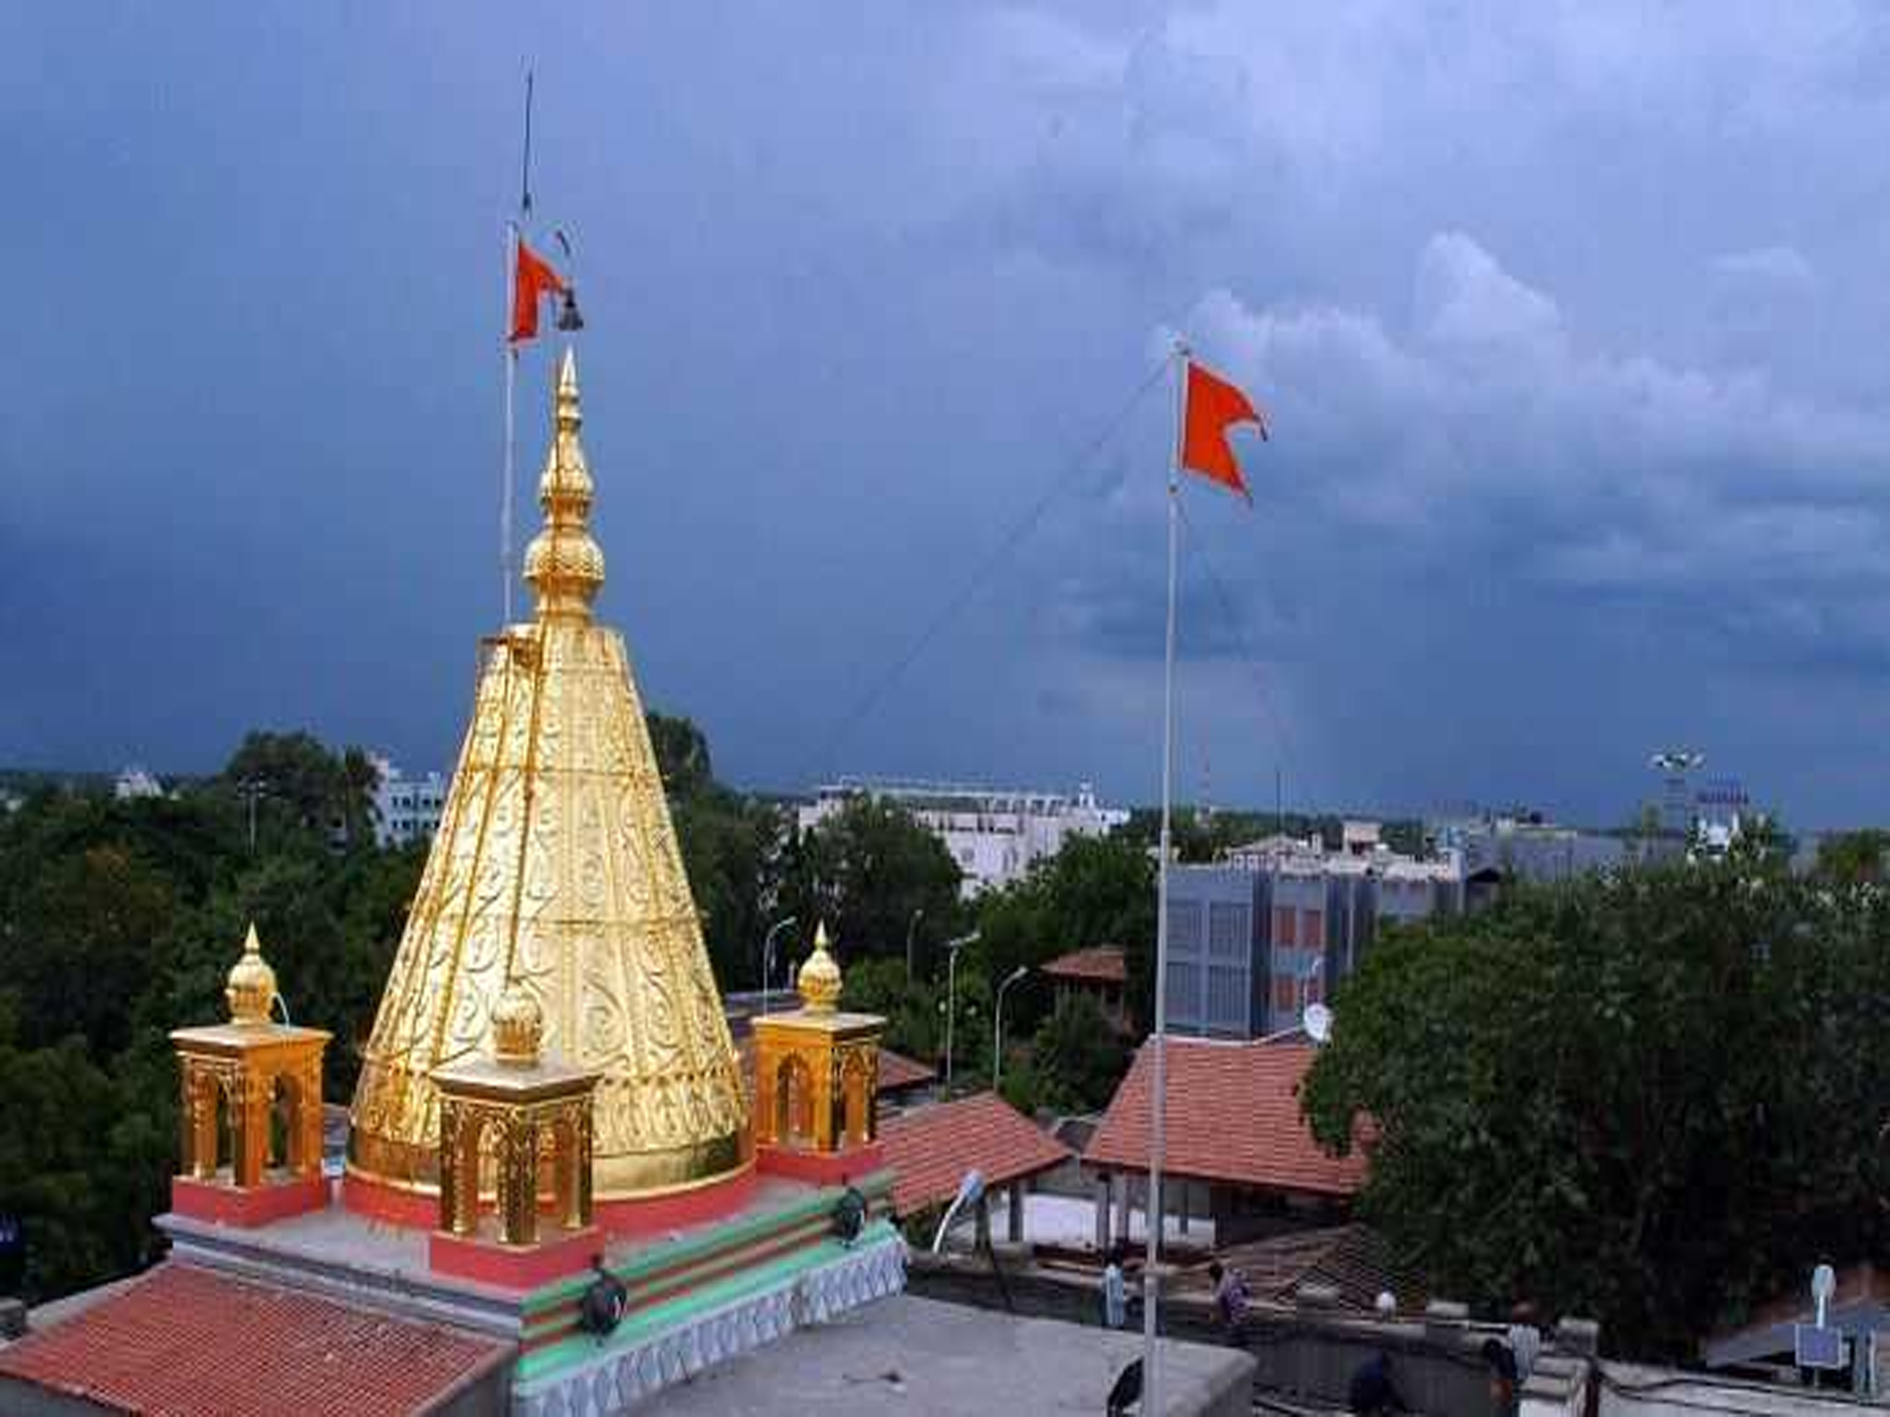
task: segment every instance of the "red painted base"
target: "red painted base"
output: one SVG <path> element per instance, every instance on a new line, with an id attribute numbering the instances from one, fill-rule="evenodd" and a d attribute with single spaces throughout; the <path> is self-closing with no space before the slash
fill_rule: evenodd
<path id="1" fill-rule="evenodd" d="M 430 1230 L 439 1224 L 439 1202 L 436 1195 L 406 1190 L 384 1185 L 347 1173 L 342 1180 L 342 1202 L 347 1209 L 380 1221 L 404 1227 Z"/>
<path id="2" fill-rule="evenodd" d="M 613 1236 L 642 1237 L 661 1234 L 729 1216 L 743 1208 L 752 1198 L 758 1179 L 756 1169 L 752 1166 L 737 1175 L 693 1189 L 642 1199 L 594 1202 L 593 1219 Z"/>
<path id="3" fill-rule="evenodd" d="M 463 1237 L 435 1230 L 429 1237 L 428 1258 L 431 1269 L 507 1289 L 527 1290 L 588 1269 L 603 1250 L 603 1236 L 594 1225 L 575 1232 L 555 1232 L 555 1236 L 529 1246 L 511 1247 L 491 1238 Z"/>
<path id="4" fill-rule="evenodd" d="M 329 1188 L 325 1177 L 320 1174 L 245 1188 L 183 1176 L 172 1177 L 171 1206 L 175 1213 L 208 1222 L 247 1228 L 260 1227 L 296 1214 L 325 1208 L 329 1201 Z"/>
<path id="5" fill-rule="evenodd" d="M 756 1171 L 753 1167 L 735 1176 L 700 1188 L 642 1199 L 594 1202 L 594 1223 L 613 1237 L 657 1235 L 731 1215 L 749 1203 L 757 1183 Z M 342 1198 L 346 1208 L 389 1224 L 433 1231 L 440 1225 L 437 1195 L 394 1188 L 350 1173 L 343 1177 Z"/>
<path id="6" fill-rule="evenodd" d="M 765 1145 L 757 1147 L 757 1167 L 764 1174 L 777 1175 L 817 1185 L 844 1185 L 858 1180 L 885 1166 L 880 1143 L 872 1142 L 835 1153 L 824 1153 Z"/>

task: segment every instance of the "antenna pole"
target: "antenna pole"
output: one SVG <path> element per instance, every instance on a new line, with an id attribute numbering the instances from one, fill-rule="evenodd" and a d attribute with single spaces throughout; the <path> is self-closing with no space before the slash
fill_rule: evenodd
<path id="1" fill-rule="evenodd" d="M 1144 1270 L 1143 1412 L 1163 1412 L 1159 1346 L 1159 1281 L 1157 1273 L 1163 1227 L 1162 1180 L 1165 1140 L 1165 1048 L 1171 819 L 1179 504 L 1179 457 L 1185 411 L 1184 407 L 1188 349 L 1178 341 L 1173 358 L 1175 373 L 1175 439 L 1168 468 L 1167 599 L 1164 670 L 1162 792 L 1159 852 L 1157 935 L 1155 965 L 1151 1108 L 1148 1189 L 1145 1206 L 1146 1255 Z"/>

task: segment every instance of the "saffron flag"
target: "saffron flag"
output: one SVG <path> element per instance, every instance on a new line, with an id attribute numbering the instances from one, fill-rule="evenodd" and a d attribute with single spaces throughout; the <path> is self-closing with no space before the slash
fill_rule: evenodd
<path id="1" fill-rule="evenodd" d="M 1187 361 L 1180 466 L 1239 492 L 1251 502 L 1251 495 L 1226 437 L 1229 428 L 1246 422 L 1255 425 L 1264 441 L 1269 435 L 1265 419 L 1242 390 L 1191 360 Z"/>
<path id="2" fill-rule="evenodd" d="M 538 337 L 539 303 L 547 295 L 565 293 L 568 284 L 550 264 L 536 254 L 520 236 L 516 243 L 516 266 L 514 282 L 512 328 L 508 338 L 513 344 Z"/>

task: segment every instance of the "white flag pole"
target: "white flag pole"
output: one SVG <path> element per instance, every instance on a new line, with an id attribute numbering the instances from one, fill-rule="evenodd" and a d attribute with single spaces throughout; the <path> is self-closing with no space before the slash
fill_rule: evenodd
<path id="1" fill-rule="evenodd" d="M 1171 852 L 1171 814 L 1179 508 L 1179 461 L 1185 411 L 1185 392 L 1189 350 L 1179 340 L 1175 349 L 1175 433 L 1168 473 L 1168 555 L 1163 717 L 1163 745 L 1153 1035 L 1153 1068 L 1149 1136 L 1149 1171 L 1145 1213 L 1146 1249 L 1144 1285 L 1143 1399 L 1140 1410 L 1153 1414 L 1163 1411 L 1159 1347 L 1159 1282 L 1157 1271 L 1163 1226 L 1162 1171 L 1165 1142 L 1165 1054 L 1169 871 Z"/>

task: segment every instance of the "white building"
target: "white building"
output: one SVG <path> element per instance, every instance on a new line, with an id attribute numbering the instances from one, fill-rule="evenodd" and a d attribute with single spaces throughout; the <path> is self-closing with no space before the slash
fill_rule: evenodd
<path id="1" fill-rule="evenodd" d="M 376 812 L 376 840 L 381 847 L 403 846 L 422 840 L 430 840 L 438 830 L 448 790 L 448 782 L 439 773 L 429 773 L 423 778 L 407 778 L 388 758 L 373 756 L 372 761 L 379 776 L 374 796 Z"/>
<path id="2" fill-rule="evenodd" d="M 1074 796 L 1055 793 L 999 790 L 935 783 L 845 778 L 820 788 L 813 803 L 800 807 L 797 823 L 803 832 L 813 829 L 841 810 L 847 802 L 861 795 L 898 804 L 939 837 L 963 874 L 963 893 L 968 897 L 986 889 L 1000 887 L 1024 876 L 1036 860 L 1055 855 L 1072 835 L 1104 836 L 1129 820 L 1128 810 L 1100 806 L 1090 784 L 1082 783 Z"/>
<path id="3" fill-rule="evenodd" d="M 114 797 L 121 801 L 162 798 L 165 792 L 156 778 L 141 766 L 131 765 L 123 769 L 118 775 L 114 784 Z"/>

